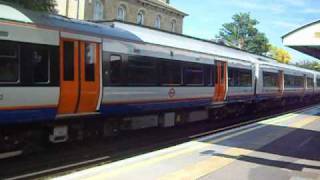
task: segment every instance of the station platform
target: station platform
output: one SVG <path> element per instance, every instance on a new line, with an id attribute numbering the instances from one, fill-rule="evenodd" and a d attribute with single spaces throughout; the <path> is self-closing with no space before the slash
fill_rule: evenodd
<path id="1" fill-rule="evenodd" d="M 165 180 L 180 179 L 187 180 L 191 179 L 216 180 L 240 180 L 244 179 L 265 180 L 277 180 L 290 179 L 294 180 L 313 179 L 320 180 L 320 105 L 303 110 L 269 119 L 253 124 L 211 135 L 175 146 L 112 163 L 92 168 L 56 178 L 61 180 L 72 179 L 94 179 L 130 180 L 154 179 Z"/>

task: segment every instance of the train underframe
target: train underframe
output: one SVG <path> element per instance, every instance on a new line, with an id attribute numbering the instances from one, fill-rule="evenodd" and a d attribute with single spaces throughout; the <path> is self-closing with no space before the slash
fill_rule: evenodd
<path id="1" fill-rule="evenodd" d="M 10 157 L 18 154 L 44 150 L 48 144 L 70 142 L 81 141 L 115 136 L 122 131 L 133 130 L 155 127 L 168 128 L 194 122 L 206 120 L 215 121 L 227 120 L 230 117 L 235 118 L 249 114 L 253 115 L 257 115 L 267 110 L 269 111 L 291 107 L 298 104 L 301 106 L 312 104 L 320 101 L 320 96 L 305 96 L 303 97 L 291 97 L 279 98 L 257 101 L 251 101 L 226 104 L 220 107 L 210 107 L 191 109 L 176 109 L 171 111 L 159 112 L 151 112 L 147 114 L 137 114 L 129 116 L 120 117 L 115 117 L 104 119 L 97 117 L 91 117 L 71 118 L 53 122 L 15 125 L 1 127 L 0 132 L 0 159 Z"/>

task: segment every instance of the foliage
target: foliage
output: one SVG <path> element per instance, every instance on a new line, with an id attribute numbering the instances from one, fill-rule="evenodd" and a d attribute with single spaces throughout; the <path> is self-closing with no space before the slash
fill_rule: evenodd
<path id="1" fill-rule="evenodd" d="M 34 10 L 35 11 L 48 12 L 52 13 L 56 12 L 55 8 L 56 2 L 56 0 L 2 0 L 0 1 L 7 2 L 13 4 L 15 4 L 22 7 L 26 9 Z"/>
<path id="2" fill-rule="evenodd" d="M 284 49 L 273 46 L 271 46 L 270 50 L 268 55 L 273 58 L 277 60 L 279 63 L 283 63 L 287 64 L 289 63 L 291 59 L 291 54 L 290 56 L 289 52 Z"/>
<path id="3" fill-rule="evenodd" d="M 227 45 L 239 48 L 247 51 L 253 53 L 257 54 L 262 55 L 266 54 L 269 50 L 269 41 L 266 37 L 264 33 L 259 32 L 257 28 L 255 27 L 260 23 L 256 20 L 251 18 L 249 13 L 238 13 L 240 14 L 236 14 L 232 17 L 233 21 L 234 22 L 222 24 L 224 25 L 223 26 L 220 30 L 219 35 L 215 38 L 219 39 L 223 39 L 227 44 Z"/>
<path id="4" fill-rule="evenodd" d="M 296 66 L 304 68 L 313 70 L 320 71 L 320 63 L 316 61 L 303 61 L 299 63 L 296 63 Z"/>

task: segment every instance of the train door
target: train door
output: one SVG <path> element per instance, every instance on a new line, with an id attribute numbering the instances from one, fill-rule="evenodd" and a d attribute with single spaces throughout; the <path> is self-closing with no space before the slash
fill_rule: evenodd
<path id="1" fill-rule="evenodd" d="M 226 96 L 227 90 L 227 63 L 225 62 L 220 61 L 216 61 L 215 76 L 215 87 L 214 102 L 220 102 L 224 101 Z"/>
<path id="2" fill-rule="evenodd" d="M 100 48 L 101 48 L 99 43 L 87 42 L 83 41 L 66 39 L 62 39 L 60 46 L 60 96 L 58 110 L 58 114 L 66 114 L 89 113 L 96 112 L 99 100 L 100 94 L 100 63 Z"/>

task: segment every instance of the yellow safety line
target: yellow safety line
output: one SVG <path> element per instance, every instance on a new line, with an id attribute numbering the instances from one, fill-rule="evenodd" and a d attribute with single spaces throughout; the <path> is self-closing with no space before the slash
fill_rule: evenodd
<path id="1" fill-rule="evenodd" d="M 179 156 L 183 155 L 202 149 L 212 146 L 212 144 L 203 143 L 197 142 L 193 142 L 195 143 L 193 147 L 192 147 L 168 154 L 167 154 L 157 157 L 143 161 L 138 162 L 124 166 L 121 167 L 117 169 L 115 169 L 109 172 L 100 172 L 99 174 L 92 177 L 87 178 L 91 180 L 100 179 L 110 179 L 113 177 L 123 173 L 126 172 L 139 168 L 152 165 L 153 164 L 166 160 Z"/>
<path id="2" fill-rule="evenodd" d="M 314 122 L 318 120 L 320 120 L 320 117 L 318 116 L 313 116 L 307 119 L 303 119 L 298 121 L 294 123 L 289 125 L 288 127 L 296 128 L 300 128 Z"/>
<path id="3" fill-rule="evenodd" d="M 235 159 L 224 157 L 215 156 L 205 160 L 201 161 L 197 163 L 186 167 L 181 170 L 169 174 L 158 179 L 161 180 L 193 180 L 198 179 L 208 174 L 226 166 L 232 163 Z M 226 151 L 222 154 L 236 157 L 248 154 L 254 151 L 249 150 L 238 148 L 231 148 Z"/>
<path id="4" fill-rule="evenodd" d="M 209 174 L 214 172 L 232 163 L 238 159 L 233 159 L 231 158 L 214 156 L 214 157 L 208 159 L 203 161 L 201 161 L 195 164 L 187 166 L 184 168 L 178 171 L 171 173 L 168 174 L 160 178 L 160 180 L 170 180 L 174 179 L 181 180 L 198 179 Z M 225 155 L 236 156 L 246 155 L 252 152 L 254 152 L 254 150 L 249 150 L 238 148 L 231 148 L 226 151 L 222 153 Z M 311 123 L 315 122 L 315 121 L 320 119 L 319 117 L 313 116 L 306 119 L 302 119 L 297 122 L 296 122 L 289 126 L 295 128 L 300 128 Z"/>
<path id="5" fill-rule="evenodd" d="M 180 150 L 167 154 L 161 155 L 157 157 L 151 159 L 151 158 L 143 161 L 137 162 L 123 166 L 119 167 L 118 169 L 114 169 L 109 172 L 99 172 L 97 175 L 86 178 L 89 179 L 111 179 L 116 176 L 135 169 L 145 167 L 166 160 L 191 153 L 198 150 L 206 148 L 212 146 L 212 144 L 199 142 L 194 141 L 195 145 L 186 149 Z M 276 124 L 283 121 L 294 117 L 299 116 L 299 114 L 290 113 L 290 114 L 285 115 L 267 120 L 262 123 L 263 124 Z M 242 154 L 247 154 L 253 151 L 248 150 L 237 148 L 230 148 L 230 149 L 226 151 L 231 155 Z M 255 128 L 252 128 L 254 129 L 249 129 L 232 135 L 217 139 L 217 140 L 213 142 L 219 142 L 224 140 L 235 136 L 241 134 L 254 130 Z M 225 159 L 229 159 L 227 158 L 223 158 L 224 160 L 222 160 L 218 159 L 223 157 L 214 157 L 216 162 L 218 160 L 223 162 L 217 164 L 225 165 L 230 164 L 225 162 L 230 162 L 230 163 L 235 160 L 230 161 L 230 160 L 226 161 Z M 220 166 L 214 166 L 218 169 L 219 169 Z M 305 123 L 301 123 L 302 127 Z M 256 128 L 257 130 L 259 127 Z M 300 125 L 299 123 L 298 126 Z M 209 163 L 204 163 L 207 164 Z M 212 172 L 212 167 L 211 170 Z"/>

